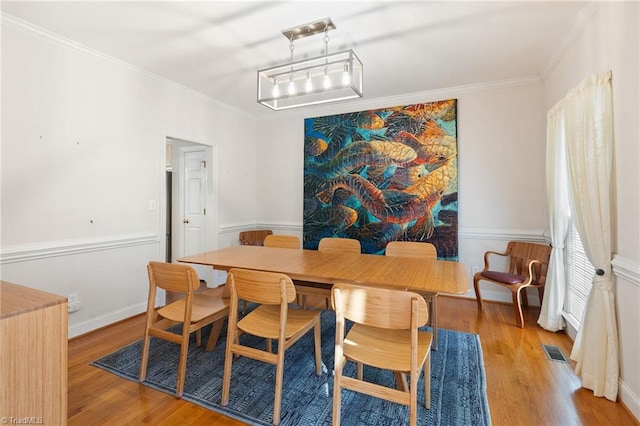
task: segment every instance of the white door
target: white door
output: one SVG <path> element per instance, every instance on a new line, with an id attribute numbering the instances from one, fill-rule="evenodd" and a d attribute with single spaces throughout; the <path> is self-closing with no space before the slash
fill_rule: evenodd
<path id="1" fill-rule="evenodd" d="M 183 255 L 188 256 L 206 251 L 206 216 L 207 172 L 206 170 L 207 164 L 204 150 L 188 151 L 184 152 L 184 175 L 183 222 L 183 246 L 184 250 Z"/>

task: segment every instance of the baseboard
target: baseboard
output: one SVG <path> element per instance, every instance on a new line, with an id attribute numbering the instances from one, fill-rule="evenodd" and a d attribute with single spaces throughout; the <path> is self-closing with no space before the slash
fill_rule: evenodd
<path id="1" fill-rule="evenodd" d="M 93 318 L 87 321 L 81 322 L 77 324 L 70 325 L 68 331 L 68 338 L 73 338 L 112 324 L 139 314 L 145 312 L 147 308 L 146 302 L 132 305 L 120 310 L 109 313 L 105 315 Z"/>
<path id="2" fill-rule="evenodd" d="M 636 421 L 640 421 L 640 397 L 633 392 L 624 382 L 620 380 L 619 383 L 619 400 L 626 409 L 635 417 Z"/>

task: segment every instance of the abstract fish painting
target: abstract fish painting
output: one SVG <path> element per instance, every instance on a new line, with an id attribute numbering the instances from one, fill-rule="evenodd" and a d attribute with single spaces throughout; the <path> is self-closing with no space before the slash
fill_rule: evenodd
<path id="1" fill-rule="evenodd" d="M 388 241 L 420 241 L 433 243 L 437 249 L 439 259 L 458 260 L 458 218 L 457 99 L 448 100 L 304 119 L 304 187 L 303 244 L 305 249 L 317 249 L 319 240 L 325 237 L 342 237 L 359 239 L 363 253 L 383 254 Z"/>

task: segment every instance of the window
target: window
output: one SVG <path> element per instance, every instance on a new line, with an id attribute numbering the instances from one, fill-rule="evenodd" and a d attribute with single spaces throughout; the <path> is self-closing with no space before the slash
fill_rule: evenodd
<path id="1" fill-rule="evenodd" d="M 592 283 L 594 268 L 587 258 L 578 231 L 570 220 L 565 245 L 567 284 L 564 310 L 565 318 L 577 328 L 578 328 L 582 321 Z"/>

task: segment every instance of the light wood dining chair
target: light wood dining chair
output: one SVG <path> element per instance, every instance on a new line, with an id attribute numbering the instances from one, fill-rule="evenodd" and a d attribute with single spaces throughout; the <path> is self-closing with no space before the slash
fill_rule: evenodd
<path id="1" fill-rule="evenodd" d="M 279 424 L 283 380 L 285 351 L 313 328 L 314 335 L 316 375 L 320 375 L 322 370 L 321 353 L 321 344 L 320 311 L 314 311 L 291 308 L 287 305 L 295 300 L 296 290 L 290 278 L 286 274 L 232 268 L 228 275 L 231 294 L 231 301 L 228 328 L 221 405 L 226 406 L 229 400 L 233 357 L 239 355 L 276 365 L 275 391 L 273 417 L 273 425 Z M 241 344 L 241 335 L 246 333 L 266 339 L 266 351 Z M 238 321 L 238 299 L 248 300 L 260 305 Z M 272 353 L 272 339 L 277 339 L 277 353 Z"/>
<path id="2" fill-rule="evenodd" d="M 239 240 L 241 245 L 262 246 L 266 237 L 273 234 L 273 230 L 251 230 L 249 231 L 243 231 L 239 233 Z"/>
<path id="3" fill-rule="evenodd" d="M 347 238 L 338 238 L 326 237 L 319 240 L 318 251 L 333 253 L 350 253 L 361 254 L 361 245 L 359 240 Z M 304 309 L 307 305 L 307 297 L 308 295 L 324 297 L 326 309 L 330 309 L 331 291 L 330 289 L 318 287 L 312 285 L 308 285 L 303 282 L 296 282 L 296 287 L 298 294 L 299 302 Z"/>
<path id="4" fill-rule="evenodd" d="M 297 236 L 277 234 L 273 234 L 267 236 L 264 240 L 264 247 L 270 247 L 285 248 L 300 249 L 300 240 Z"/>
<path id="5" fill-rule="evenodd" d="M 433 244 L 429 243 L 409 241 L 392 241 L 386 245 L 385 255 L 390 256 L 410 257 L 428 259 L 437 259 L 437 249 Z M 438 339 L 437 334 L 438 330 L 437 311 L 437 301 L 438 293 L 425 291 L 415 291 L 424 297 L 429 309 L 429 324 L 432 328 L 433 336 L 433 350 L 437 350 L 438 344 Z"/>
<path id="6" fill-rule="evenodd" d="M 335 358 L 334 371 L 333 410 L 333 426 L 340 426 L 342 388 L 409 406 L 410 425 L 415 426 L 417 422 L 417 393 L 421 370 L 424 370 L 424 389 L 425 407 L 430 409 L 430 358 L 432 335 L 427 331 L 419 331 L 419 327 L 425 325 L 428 319 L 428 311 L 424 297 L 413 292 L 336 283 L 332 290 L 332 304 L 336 314 Z M 359 375 L 355 377 L 343 376 L 343 370 L 347 361 L 410 375 L 410 379 L 408 391 L 366 381 Z M 349 319 L 353 324 L 345 336 L 345 323 Z"/>
<path id="7" fill-rule="evenodd" d="M 348 238 L 335 238 L 328 237 L 322 238 L 319 242 L 318 249 L 319 251 L 341 253 L 361 253 L 361 245 L 359 240 Z"/>
<path id="8" fill-rule="evenodd" d="M 205 326 L 214 323 L 207 345 L 207 350 L 213 350 L 219 337 L 223 321 L 229 314 L 229 300 L 219 296 L 194 293 L 200 287 L 200 281 L 196 271 L 188 265 L 153 262 L 148 263 L 149 288 L 145 328 L 139 377 L 140 382 L 144 381 L 146 377 L 151 337 L 163 339 L 180 345 L 180 356 L 178 368 L 176 395 L 179 399 L 183 393 L 190 334 L 196 331 L 196 340 L 197 346 L 201 344 L 200 330 Z M 156 308 L 155 303 L 158 287 L 167 291 L 185 293 L 184 297 L 162 307 Z M 177 323 L 183 324 L 176 332 L 167 329 Z"/>
<path id="9" fill-rule="evenodd" d="M 484 269 L 476 273 L 473 278 L 478 308 L 482 312 L 483 307 L 479 284 L 480 281 L 486 281 L 490 283 L 499 285 L 511 291 L 517 326 L 524 329 L 524 319 L 522 309 L 522 304 L 528 307 L 527 287 L 537 288 L 541 305 L 552 246 L 519 241 L 510 241 L 505 252 L 501 253 L 493 251 L 487 251 L 484 255 Z M 490 256 L 496 256 L 508 265 L 506 270 L 490 266 Z"/>

